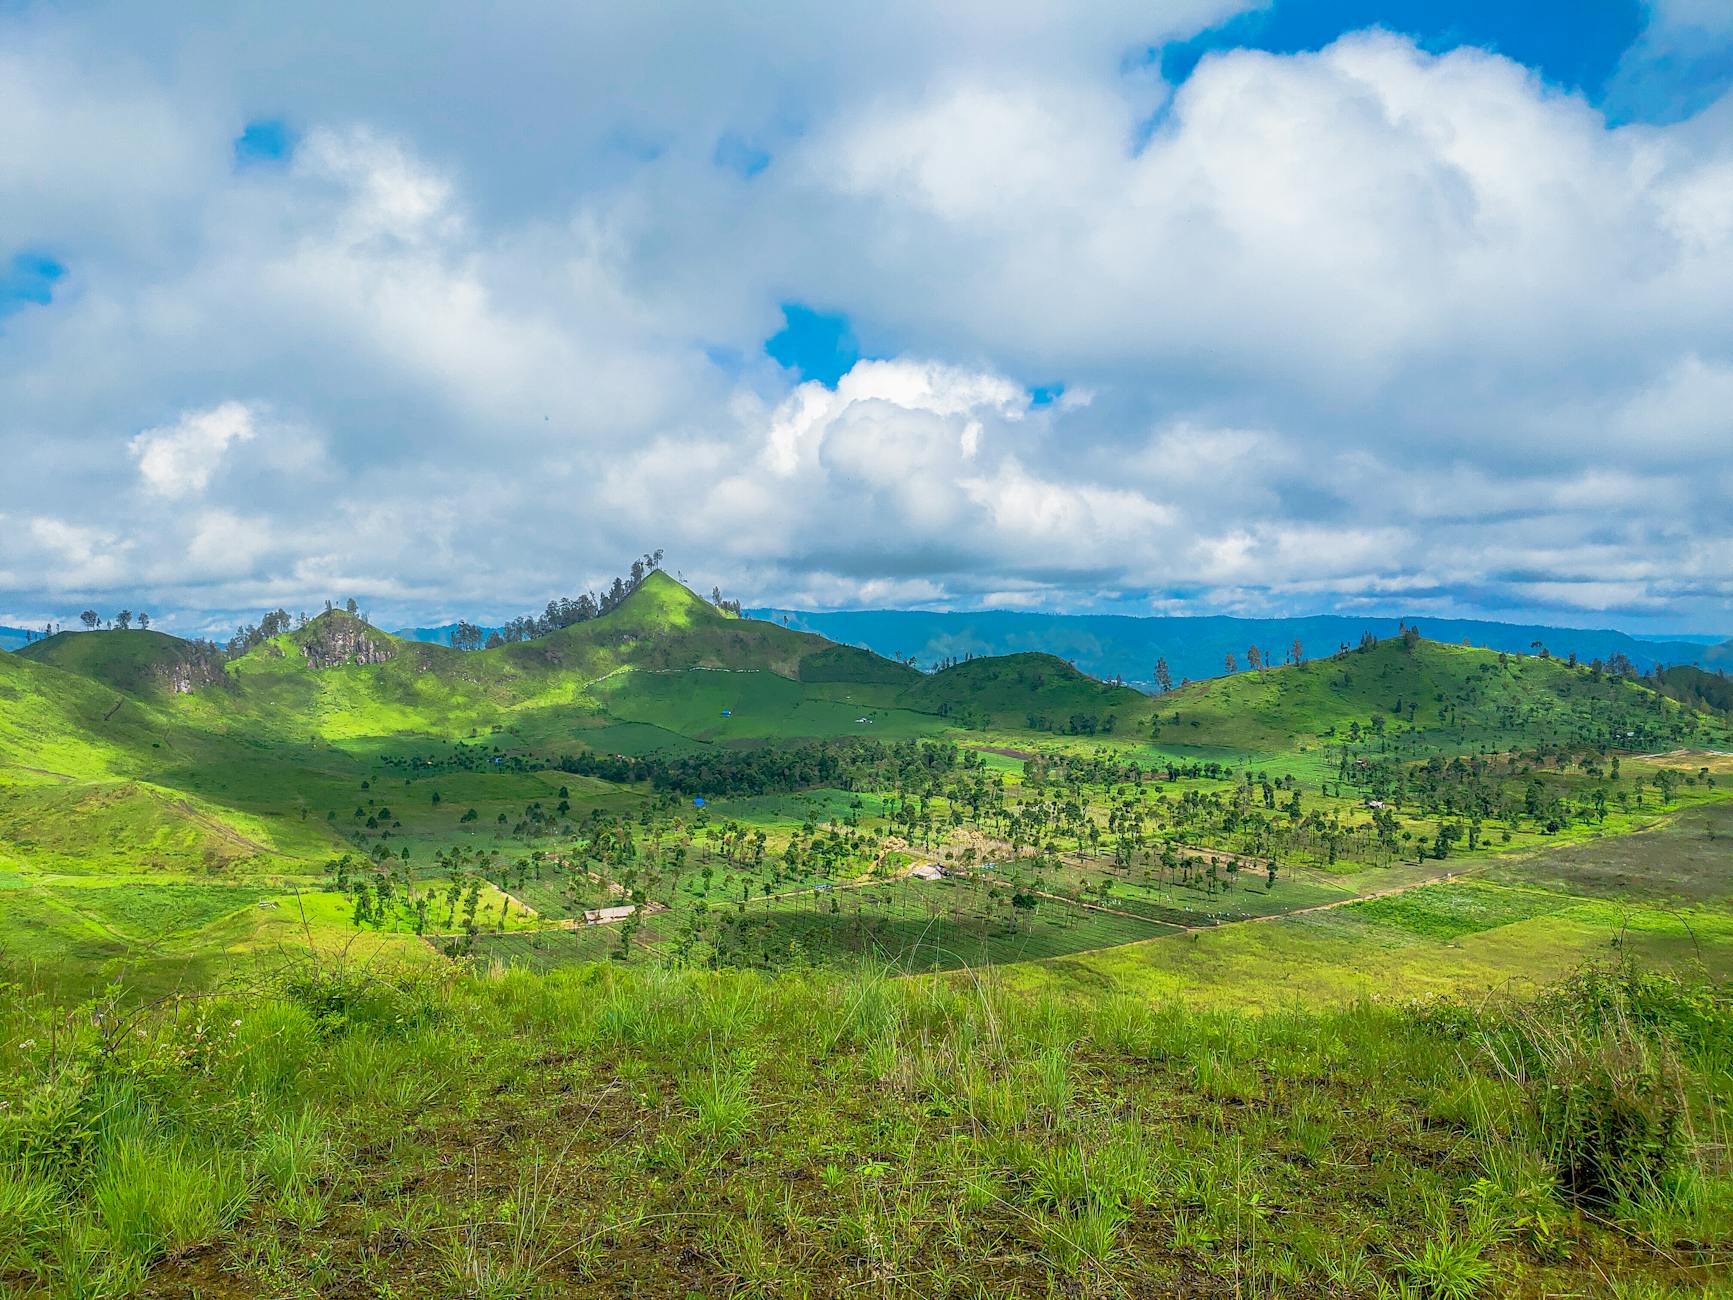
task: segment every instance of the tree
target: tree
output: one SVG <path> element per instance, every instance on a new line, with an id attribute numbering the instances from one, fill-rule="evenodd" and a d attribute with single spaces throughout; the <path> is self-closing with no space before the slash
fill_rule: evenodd
<path id="1" fill-rule="evenodd" d="M 1256 671 L 1262 667 L 1263 661 L 1260 649 L 1252 644 L 1247 651 L 1247 663 L 1250 670 Z"/>
<path id="2" fill-rule="evenodd" d="M 1232 652 L 1228 652 L 1225 656 L 1224 663 L 1226 673 L 1230 675 L 1238 671 L 1238 665 L 1236 657 Z"/>
<path id="3" fill-rule="evenodd" d="M 1163 693 L 1167 693 L 1173 689 L 1173 682 L 1170 669 L 1165 657 L 1158 657 L 1154 670 L 1154 678 L 1159 690 Z"/>
<path id="4" fill-rule="evenodd" d="M 116 625 L 122 630 L 126 630 L 130 628 L 133 617 L 132 611 L 128 609 L 122 609 L 115 617 Z"/>
<path id="5" fill-rule="evenodd" d="M 346 600 L 344 608 L 346 613 L 351 616 L 357 616 L 359 609 L 358 603 L 355 598 L 351 597 Z"/>
<path id="6" fill-rule="evenodd" d="M 1297 637 L 1293 642 L 1290 650 L 1291 660 L 1295 665 L 1301 665 L 1305 662 L 1302 642 Z"/>
<path id="7" fill-rule="evenodd" d="M 95 630 L 101 621 L 100 615 L 94 610 L 86 609 L 79 616 L 81 621 L 87 630 Z"/>
<path id="8" fill-rule="evenodd" d="M 151 616 L 147 613 L 142 611 L 137 614 L 138 627 L 142 630 L 148 630 L 151 622 Z"/>

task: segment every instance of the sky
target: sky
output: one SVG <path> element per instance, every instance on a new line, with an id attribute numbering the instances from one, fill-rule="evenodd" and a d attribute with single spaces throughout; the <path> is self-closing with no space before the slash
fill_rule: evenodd
<path id="1" fill-rule="evenodd" d="M 503 618 L 598 584 L 654 548 L 695 587 L 780 607 L 981 607 L 1162 613 L 1426 613 L 1733 635 L 1733 5 L 1726 0 L 1200 0 L 595 6 L 536 0 L 263 6 L 0 0 L 0 622 L 33 626 L 126 606 L 189 635 L 354 595 L 383 626 Z"/>

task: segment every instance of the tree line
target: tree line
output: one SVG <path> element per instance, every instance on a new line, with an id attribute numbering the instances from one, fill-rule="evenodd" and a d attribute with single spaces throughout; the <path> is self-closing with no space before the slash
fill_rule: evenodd
<path id="1" fill-rule="evenodd" d="M 640 587 L 647 576 L 661 567 L 664 551 L 659 548 L 633 560 L 626 575 L 615 577 L 611 585 L 598 594 L 586 592 L 574 597 L 559 597 L 549 600 L 540 615 L 530 614 L 514 618 L 490 633 L 466 620 L 460 620 L 448 636 L 449 644 L 460 650 L 476 650 L 535 639 L 609 613 Z"/>
<path id="2" fill-rule="evenodd" d="M 755 795 L 787 792 L 828 786 L 850 790 L 909 781 L 917 775 L 951 771 L 959 765 L 963 754 L 956 745 L 923 740 L 886 743 L 866 737 L 843 737 L 741 750 L 722 749 L 686 755 L 611 755 L 589 752 L 561 756 L 555 766 L 564 771 L 620 783 L 648 782 L 656 788 L 691 795 Z"/>

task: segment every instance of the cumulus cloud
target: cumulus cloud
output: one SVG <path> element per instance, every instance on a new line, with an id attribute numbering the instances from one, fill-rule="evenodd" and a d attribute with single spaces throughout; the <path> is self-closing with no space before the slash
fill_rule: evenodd
<path id="1" fill-rule="evenodd" d="M 1484 50 L 1427 53 L 1394 34 L 1351 35 L 1313 54 L 1216 53 L 1172 88 L 1138 54 L 1246 6 L 1227 0 L 1159 4 L 930 6 L 896 3 L 868 12 L 704 11 L 674 25 L 645 14 L 526 4 L 507 15 L 512 58 L 458 6 L 377 40 L 404 12 L 385 5 L 296 17 L 261 11 L 218 33 L 151 5 L 9 13 L 0 26 L 0 252 L 45 248 L 69 269 L 52 302 L 12 312 L 0 328 L 0 509 L 10 517 L 5 604 L 50 615 L 103 593 L 185 612 L 186 626 L 354 592 L 388 620 L 507 614 L 606 577 L 622 559 L 661 544 L 696 583 L 768 603 L 975 603 L 1302 610 L 1351 605 L 1616 617 L 1733 629 L 1733 427 L 1733 139 L 1724 102 L 1663 125 L 1624 125 Z M 800 383 L 761 353 L 790 300 L 847 315 L 868 356 L 834 384 Z M 261 113 L 291 123 L 296 147 L 279 165 L 234 167 L 233 138 Z M 723 138 L 751 140 L 763 166 L 719 165 Z M 1680 0 L 1667 29 L 1702 23 Z"/>
<path id="2" fill-rule="evenodd" d="M 128 446 L 138 466 L 139 476 L 146 489 L 162 497 L 179 498 L 204 493 L 231 444 L 251 441 L 257 434 L 252 410 L 242 402 L 230 401 L 206 410 L 186 412 L 172 425 L 147 429 L 134 436 Z"/>

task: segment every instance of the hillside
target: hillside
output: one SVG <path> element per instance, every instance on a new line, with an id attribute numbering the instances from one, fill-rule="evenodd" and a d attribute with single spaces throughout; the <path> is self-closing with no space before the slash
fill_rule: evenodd
<path id="1" fill-rule="evenodd" d="M 271 737 L 280 742 L 342 742 L 407 735 L 458 737 L 505 727 L 518 745 L 557 751 L 576 746 L 581 729 L 612 720 L 644 721 L 679 736 L 701 731 L 732 702 L 720 674 L 760 674 L 783 684 L 764 697 L 750 735 L 829 734 L 852 728 L 861 704 L 889 705 L 896 690 L 920 679 L 914 671 L 855 648 L 839 646 L 815 635 L 725 614 L 663 573 L 653 571 L 615 610 L 534 640 L 474 652 L 402 640 L 338 609 L 324 612 L 303 627 L 269 638 L 223 666 L 205 657 L 192 644 L 155 632 L 65 633 L 28 647 L 18 658 L 83 678 L 153 705 L 203 734 Z"/>
<path id="2" fill-rule="evenodd" d="M 0 762 L 16 776 L 77 776 L 106 775 L 125 770 L 137 746 L 150 743 L 140 731 L 138 707 L 121 707 L 123 699 L 101 684 L 18 655 L 0 656 Z"/>
<path id="3" fill-rule="evenodd" d="M 1190 745 L 1272 751 L 1320 737 L 1387 737 L 1407 750 L 1478 749 L 1560 743 L 1640 750 L 1722 741 L 1728 729 L 1635 682 L 1611 677 L 1555 659 L 1512 655 L 1418 639 L 1391 638 L 1371 646 L 1295 666 L 1244 672 L 1183 687 L 1156 698 L 1156 737 L 1163 745 Z"/>
<path id="4" fill-rule="evenodd" d="M 153 630 L 62 632 L 20 648 L 17 655 L 95 680 L 131 694 L 183 693 L 221 681 L 220 665 L 191 642 Z"/>
<path id="5" fill-rule="evenodd" d="M 139 632 L 78 634 L 0 660 L 0 980 L 27 992 L 0 1005 L 0 1290 L 10 1294 L 587 1294 L 623 1273 L 660 1295 L 868 1293 L 903 1275 L 910 1294 L 1212 1294 L 1431 1295 L 1466 1268 L 1485 1294 L 1583 1294 L 1589 1271 L 1690 1285 L 1733 1243 L 1724 1209 L 1725 987 L 1733 953 L 1725 845 L 1733 826 L 1726 725 L 1591 669 L 1408 638 L 1144 697 L 1039 652 L 969 660 L 929 675 L 808 633 L 726 615 L 675 583 L 654 576 L 607 614 L 531 641 L 473 653 L 400 639 L 337 610 L 263 641 L 186 690 L 175 679 L 196 647 Z M 1683 1088 L 1659 1174 L 1704 1193 L 1676 1203 L 1640 1170 L 1617 1206 L 1580 1191 L 1548 1128 L 1552 1078 L 1520 1078 L 1480 1046 L 1531 1023 L 1493 992 L 1554 982 L 1611 953 L 1628 966 L 1550 995 L 1543 1045 L 1574 1044 L 1559 1079 L 1663 1058 L 1629 1093 Z M 401 1230 L 380 1248 L 380 1188 Z M 1669 689 L 1708 690 L 1722 678 L 1677 675 Z"/>
<path id="6" fill-rule="evenodd" d="M 1696 667 L 1682 665 L 1666 669 L 1661 675 L 1659 687 L 1665 694 L 1691 707 L 1708 709 L 1733 718 L 1733 681 L 1724 670 L 1711 673 Z"/>
<path id="7" fill-rule="evenodd" d="M 951 726 L 1154 739 L 1163 746 L 1282 750 L 1302 739 L 1364 733 L 1399 738 L 1403 749 L 1510 746 L 1565 741 L 1629 749 L 1657 748 L 1712 738 L 1714 725 L 1639 684 L 1561 662 L 1399 637 L 1322 659 L 1195 682 L 1156 699 L 1098 681 L 1049 653 L 972 658 L 931 674 L 774 622 L 730 617 L 662 572 L 653 572 L 615 610 L 534 640 L 471 652 L 399 639 L 337 609 L 262 643 L 223 667 L 202 657 L 195 646 L 155 631 L 65 633 L 26 647 L 14 661 L 48 666 L 149 704 L 200 733 L 340 742 L 408 735 L 462 736 L 504 728 L 518 748 L 560 753 L 615 721 L 645 728 L 629 742 L 635 749 L 689 738 L 708 742 L 859 733 L 913 735 Z M 1713 708 L 1725 679 L 1681 668 L 1674 695 L 1689 682 Z M 596 734 L 601 744 L 624 744 L 625 737 Z"/>
<path id="8" fill-rule="evenodd" d="M 962 725 L 989 725 L 1076 734 L 1109 734 L 1122 723 L 1149 713 L 1150 701 L 1136 690 L 1098 682 L 1052 654 L 1023 653 L 967 660 L 924 677 L 900 693 L 899 703 L 938 714 Z"/>
<path id="9" fill-rule="evenodd" d="M 1219 675 L 1227 653 L 1244 661 L 1248 647 L 1256 645 L 1281 662 L 1296 639 L 1310 658 L 1325 657 L 1341 646 L 1355 646 L 1366 633 L 1382 640 L 1399 634 L 1402 619 L 1331 615 L 1270 619 L 1221 616 L 1158 617 L 1098 614 L 1059 615 L 1014 611 L 790 611 L 766 609 L 752 613 L 770 619 L 789 618 L 791 626 L 927 666 L 953 659 L 1031 652 L 1054 653 L 1100 679 L 1118 678 L 1150 689 L 1157 659 L 1166 658 L 1173 680 L 1199 680 Z M 1429 639 L 1530 655 L 1537 640 L 1561 659 L 1575 653 L 1584 663 L 1623 654 L 1642 672 L 1659 665 L 1693 664 L 1708 668 L 1733 667 L 1733 639 L 1724 643 L 1640 638 L 1616 631 L 1426 617 L 1414 620 Z"/>

